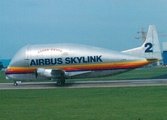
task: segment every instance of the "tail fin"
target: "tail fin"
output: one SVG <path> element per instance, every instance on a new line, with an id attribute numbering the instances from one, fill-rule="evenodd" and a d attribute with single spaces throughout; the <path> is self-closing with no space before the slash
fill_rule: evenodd
<path id="1" fill-rule="evenodd" d="M 161 53 L 160 46 L 158 38 L 158 33 L 157 35 L 156 27 L 154 25 L 150 25 L 148 31 L 146 39 L 142 46 L 137 48 L 132 49 L 124 51 L 121 52 L 134 55 L 145 57 L 147 59 L 158 59 L 158 60 L 162 59 Z"/>

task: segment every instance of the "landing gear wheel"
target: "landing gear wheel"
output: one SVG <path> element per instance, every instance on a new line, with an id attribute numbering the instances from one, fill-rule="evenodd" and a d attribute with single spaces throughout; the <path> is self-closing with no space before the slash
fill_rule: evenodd
<path id="1" fill-rule="evenodd" d="M 65 79 L 58 79 L 57 81 L 57 85 L 60 86 L 64 86 L 65 83 Z"/>
<path id="2" fill-rule="evenodd" d="M 16 86 L 19 84 L 16 82 L 15 81 L 13 85 Z"/>

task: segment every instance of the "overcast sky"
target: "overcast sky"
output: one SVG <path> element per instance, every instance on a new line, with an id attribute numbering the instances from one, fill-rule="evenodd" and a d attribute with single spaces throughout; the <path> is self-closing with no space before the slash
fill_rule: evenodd
<path id="1" fill-rule="evenodd" d="M 167 34 L 167 0 L 0 0 L 0 59 L 8 59 L 12 58 L 17 51 L 22 47 L 28 44 L 36 44 L 59 43 L 73 43 L 82 44 L 100 47 L 120 51 L 140 46 L 142 44 L 142 40 L 136 40 L 134 36 L 141 35 L 136 33 L 141 30 L 143 27 L 146 32 L 150 24 L 156 25 L 157 31 L 161 34 Z M 165 37 L 158 37 L 161 43 L 167 40 L 167 36 Z"/>

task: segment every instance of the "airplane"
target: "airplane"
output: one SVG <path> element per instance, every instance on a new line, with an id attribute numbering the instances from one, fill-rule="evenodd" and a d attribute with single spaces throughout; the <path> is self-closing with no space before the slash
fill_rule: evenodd
<path id="1" fill-rule="evenodd" d="M 65 79 L 85 78 L 89 78 L 109 76 L 129 71 L 158 61 L 162 59 L 160 47 L 157 33 L 155 25 L 149 25 L 148 31 L 146 39 L 142 46 L 128 50 L 123 51 L 119 52 L 103 48 L 96 47 L 84 45 L 67 43 L 53 44 L 45 44 L 29 45 L 25 46 L 18 51 L 11 61 L 5 72 L 7 78 L 14 81 L 14 85 L 17 86 L 19 81 L 38 80 L 49 80 L 56 81 L 58 86 L 65 86 Z"/>

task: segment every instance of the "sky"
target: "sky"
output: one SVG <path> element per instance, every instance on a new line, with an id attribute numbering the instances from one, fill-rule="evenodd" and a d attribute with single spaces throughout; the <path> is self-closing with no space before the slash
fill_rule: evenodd
<path id="1" fill-rule="evenodd" d="M 135 39 L 135 36 L 139 36 L 142 34 L 137 34 L 143 27 L 146 32 L 149 25 L 156 25 L 157 30 L 159 34 L 167 34 L 167 0 L 0 0 L 0 59 L 11 59 L 19 49 L 26 45 L 30 44 L 41 44 L 64 43 L 72 43 L 81 44 L 100 47 L 113 50 L 120 51 L 140 46 L 142 45 L 142 39 Z M 159 36 L 160 43 L 167 41 L 167 36 Z"/>

